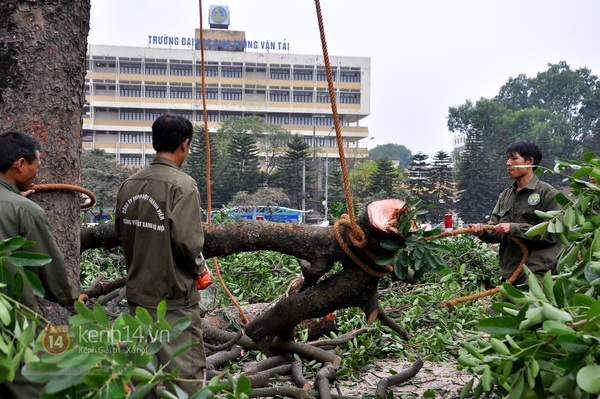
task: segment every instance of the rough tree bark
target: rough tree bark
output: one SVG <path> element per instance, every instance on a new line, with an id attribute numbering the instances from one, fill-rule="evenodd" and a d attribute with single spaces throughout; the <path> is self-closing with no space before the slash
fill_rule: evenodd
<path id="1" fill-rule="evenodd" d="M 79 184 L 82 119 L 82 111 L 84 103 L 85 60 L 90 13 L 90 0 L 73 1 L 69 0 L 1 0 L 0 5 L 0 131 L 20 131 L 31 134 L 41 142 L 43 149 L 41 167 L 36 183 L 56 183 Z M 46 210 L 54 235 L 65 258 L 68 274 L 79 289 L 79 194 L 54 191 L 34 194 L 31 198 Z M 57 305 L 48 313 L 53 322 L 66 322 L 67 313 Z"/>

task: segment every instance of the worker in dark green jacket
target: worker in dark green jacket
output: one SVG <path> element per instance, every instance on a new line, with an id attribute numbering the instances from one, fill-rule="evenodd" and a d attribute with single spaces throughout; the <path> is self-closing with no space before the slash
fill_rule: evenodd
<path id="1" fill-rule="evenodd" d="M 182 116 L 166 114 L 157 118 L 152 125 L 153 146 L 158 154 L 151 164 L 129 178 L 121 185 L 117 197 L 115 228 L 117 237 L 121 240 L 125 255 L 127 273 L 126 292 L 132 314 L 137 306 L 145 308 L 155 318 L 156 308 L 163 299 L 167 305 L 166 319 L 170 324 L 182 317 L 190 317 L 193 323 L 181 336 L 172 341 L 164 343 L 158 354 L 158 360 L 163 365 L 170 361 L 165 370 L 172 371 L 177 367 L 181 368 L 180 377 L 189 381 L 177 383 L 190 396 L 202 387 L 202 381 L 206 363 L 202 337 L 201 317 L 199 304 L 200 298 L 195 282 L 204 265 L 199 262 L 204 241 L 200 203 L 200 196 L 195 180 L 179 169 L 188 155 L 193 133 L 193 124 Z M 199 343 L 189 351 L 172 359 L 172 353 L 179 344 L 191 341 Z"/>
<path id="2" fill-rule="evenodd" d="M 51 232 L 46 214 L 39 205 L 22 195 L 22 193 L 30 193 L 30 188 L 40 166 L 40 144 L 32 135 L 16 132 L 0 133 L 0 240 L 17 236 L 21 236 L 35 243 L 34 245 L 26 248 L 27 251 L 48 255 L 52 258 L 50 263 L 41 267 L 27 268 L 40 279 L 45 291 L 45 298 L 66 307 L 72 306 L 79 296 L 67 276 L 63 257 Z M 30 383 L 19 372 L 12 383 L 5 383 L 0 386 L 0 398 L 38 398 L 44 385 Z M 31 288 L 25 283 L 20 302 L 39 314 L 43 313 Z M 18 270 L 7 261 L 4 265 L 13 273 Z"/>
<path id="3" fill-rule="evenodd" d="M 489 223 L 495 226 L 490 230 L 484 230 L 484 224 L 470 224 L 471 234 L 479 236 L 481 240 L 490 243 L 500 243 L 499 254 L 499 263 L 502 280 L 508 280 L 516 270 L 522 259 L 522 250 L 509 236 L 517 237 L 523 241 L 529 253 L 528 258 L 525 264 L 536 276 L 540 280 L 547 271 L 555 272 L 556 266 L 556 257 L 563 247 L 553 235 L 541 236 L 529 236 L 525 234 L 532 226 L 546 221 L 535 214 L 536 210 L 547 212 L 562 209 L 556 200 L 557 190 L 549 184 L 538 179 L 534 172 L 542 159 L 542 152 L 535 143 L 528 141 L 519 141 L 509 145 L 506 151 L 506 163 L 508 176 L 514 180 L 511 186 L 506 189 L 501 193 L 490 218 Z M 526 276 L 523 272 L 516 281 L 515 285 L 526 283 Z"/>

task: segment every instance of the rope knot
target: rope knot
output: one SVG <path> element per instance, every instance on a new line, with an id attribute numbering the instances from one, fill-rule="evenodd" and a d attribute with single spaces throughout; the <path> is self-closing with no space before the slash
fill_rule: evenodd
<path id="1" fill-rule="evenodd" d="M 349 229 L 348 234 L 351 241 L 355 247 L 359 248 L 363 248 L 366 246 L 367 240 L 366 236 L 363 230 L 357 224 L 352 222 L 348 214 L 343 214 L 339 220 L 339 224 L 344 226 Z"/>

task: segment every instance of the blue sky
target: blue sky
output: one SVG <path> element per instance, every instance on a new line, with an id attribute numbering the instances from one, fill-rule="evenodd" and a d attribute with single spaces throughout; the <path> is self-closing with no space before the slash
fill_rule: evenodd
<path id="1" fill-rule="evenodd" d="M 386 143 L 402 144 L 414 153 L 423 152 L 431 157 L 439 150 L 452 151 L 452 135 L 447 128 L 448 107 L 462 105 L 466 101 L 493 97 L 508 79 L 523 74 L 531 77 L 547 69 L 548 63 L 567 62 L 572 69 L 587 67 L 596 75 L 600 75 L 600 0 L 391 0 L 320 0 L 329 55 L 364 56 L 371 58 L 371 114 L 360 123 L 368 127 L 373 140 L 368 143 L 369 148 Z M 182 0 L 92 0 L 90 44 L 147 46 L 149 34 L 191 38 L 200 23 L 198 1 Z M 247 38 L 258 40 L 287 41 L 292 54 L 322 54 L 314 0 L 214 0 L 203 4 L 203 26 L 208 28 L 208 9 L 211 4 L 228 6 L 231 14 L 230 30 L 245 30 Z"/>

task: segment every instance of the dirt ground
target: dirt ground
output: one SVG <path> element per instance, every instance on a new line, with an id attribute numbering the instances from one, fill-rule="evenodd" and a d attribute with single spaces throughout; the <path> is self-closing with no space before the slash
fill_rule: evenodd
<path id="1" fill-rule="evenodd" d="M 470 380 L 471 376 L 465 372 L 457 371 L 454 365 L 444 365 L 425 361 L 420 371 L 410 380 L 398 386 L 391 387 L 387 390 L 394 392 L 394 398 L 422 398 L 425 391 L 430 391 L 436 396 L 427 396 L 438 398 L 456 398 L 463 386 Z M 340 386 L 341 394 L 362 397 L 374 397 L 375 391 L 380 380 L 390 375 L 390 369 L 399 372 L 412 364 L 395 359 L 389 360 L 385 359 L 376 362 L 361 374 L 359 379 L 354 383 L 343 382 Z"/>

